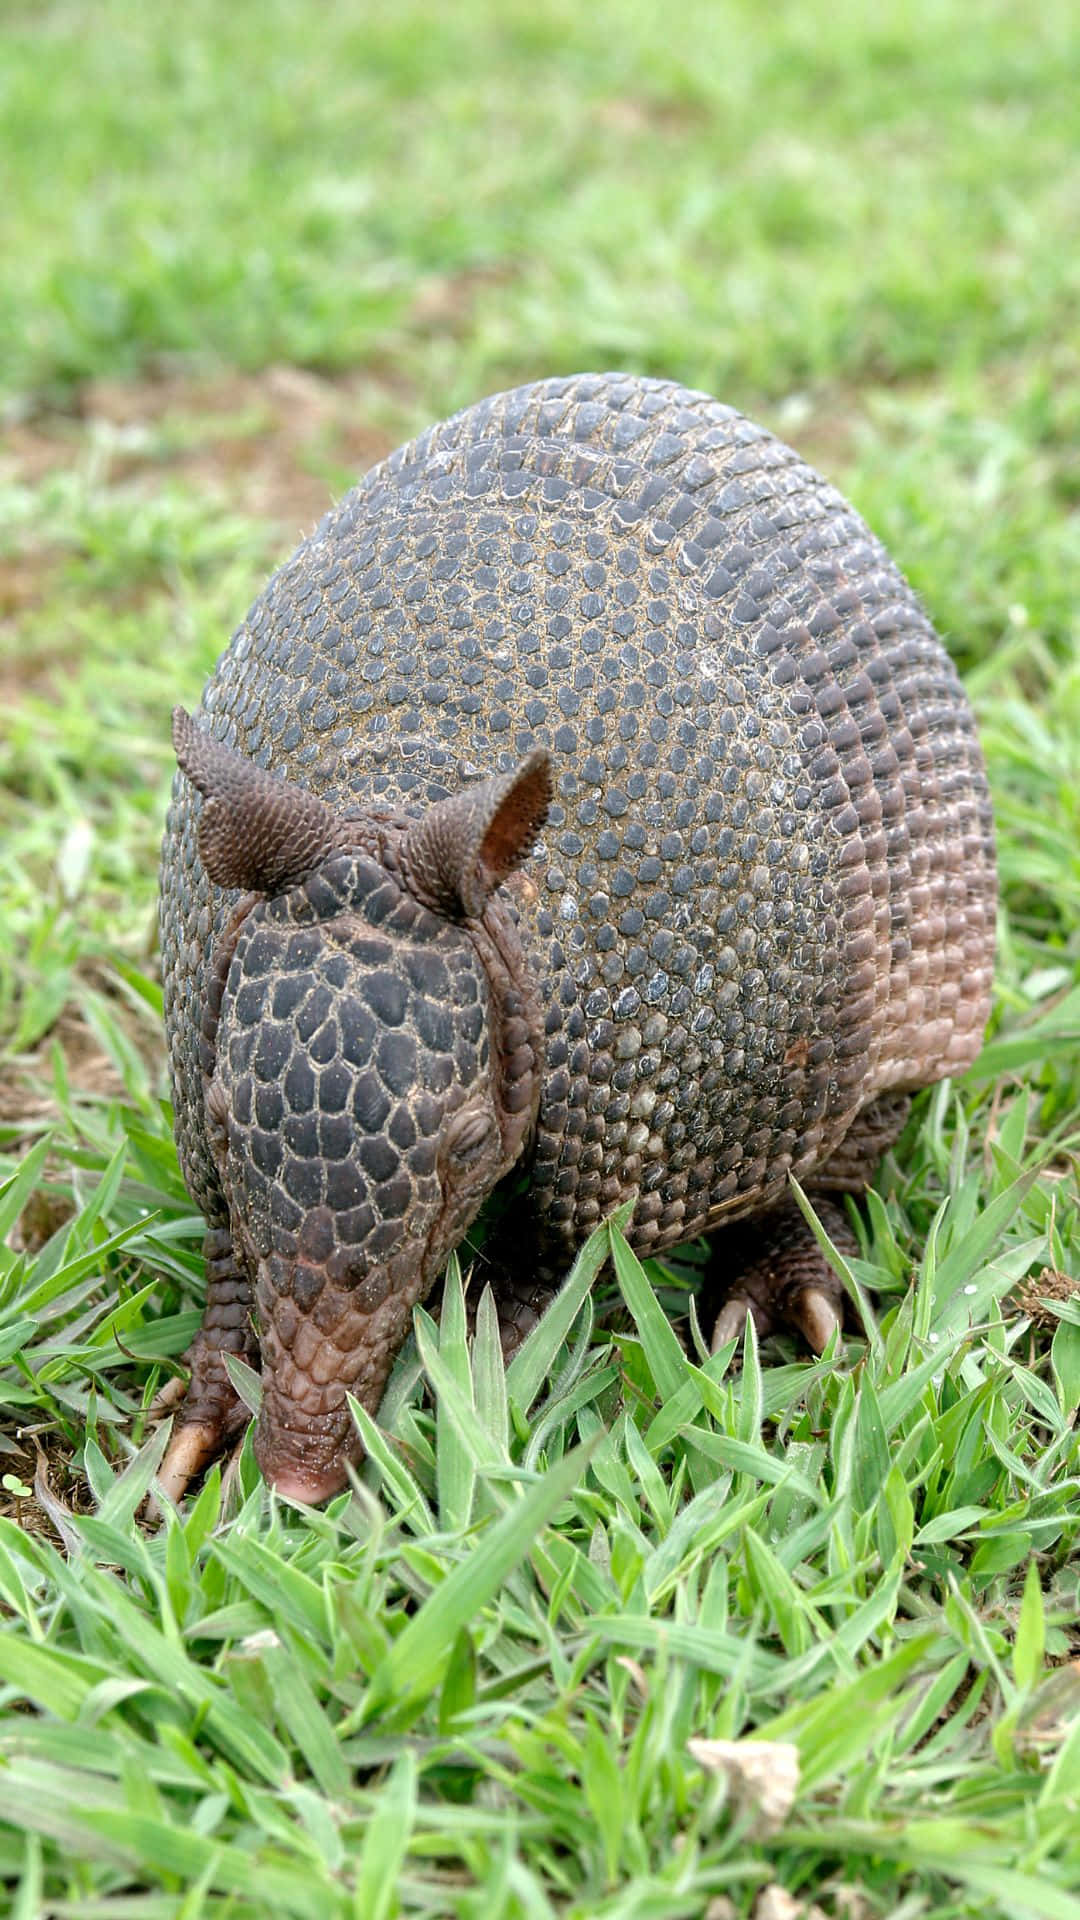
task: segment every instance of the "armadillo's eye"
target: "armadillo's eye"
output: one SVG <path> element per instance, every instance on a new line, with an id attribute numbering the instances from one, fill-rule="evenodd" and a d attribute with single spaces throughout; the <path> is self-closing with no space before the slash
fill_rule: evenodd
<path id="1" fill-rule="evenodd" d="M 490 1142 L 495 1130 L 495 1120 L 489 1108 L 471 1104 L 460 1109 L 448 1121 L 443 1138 L 443 1151 L 446 1158 L 452 1165 L 467 1166 L 475 1161 Z"/>

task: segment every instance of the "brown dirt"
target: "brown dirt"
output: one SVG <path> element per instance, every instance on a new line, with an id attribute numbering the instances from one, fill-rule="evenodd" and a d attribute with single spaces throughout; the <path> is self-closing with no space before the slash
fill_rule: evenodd
<path id="1" fill-rule="evenodd" d="M 447 334 L 454 338 L 463 337 L 474 324 L 478 300 L 491 289 L 505 286 L 514 280 L 517 271 L 512 262 L 500 261 L 475 264 L 452 274 L 430 275 L 420 281 L 410 306 L 409 325 L 415 332 Z"/>
<path id="2" fill-rule="evenodd" d="M 1058 1315 L 1043 1302 L 1050 1300 L 1072 1303 L 1080 1299 L 1080 1278 L 1068 1275 L 1052 1267 L 1044 1267 L 1036 1278 L 1023 1280 L 1013 1291 L 1010 1297 L 1014 1305 L 1031 1320 L 1033 1328 L 1053 1333 L 1061 1323 Z"/>
<path id="3" fill-rule="evenodd" d="M 355 382 L 330 380 L 301 369 L 277 365 L 257 374 L 229 373 L 201 379 L 175 375 L 134 382 L 95 380 L 82 389 L 79 406 L 83 422 L 114 433 L 111 478 L 124 481 L 145 472 L 148 465 L 185 479 L 205 480 L 227 495 L 233 511 L 306 531 L 328 508 L 336 490 L 328 475 L 331 468 L 359 474 L 390 448 L 391 437 L 367 419 L 362 390 Z M 157 427 L 161 437 L 148 455 L 140 446 L 141 432 Z"/>
<path id="4" fill-rule="evenodd" d="M 595 124 L 605 131 L 632 138 L 652 134 L 675 137 L 692 134 L 710 122 L 710 110 L 703 102 L 687 97 L 665 97 L 619 96 L 597 101 L 592 108 L 591 117 Z"/>
<path id="5" fill-rule="evenodd" d="M 39 603 L 44 597 L 50 574 L 57 563 L 57 555 L 45 548 L 17 553 L 8 557 L 0 556 L 0 623 L 14 619 L 27 609 Z"/>
<path id="6" fill-rule="evenodd" d="M 50 1538 L 65 1547 L 76 1542 L 63 1525 L 68 1514 L 93 1513 L 95 1504 L 89 1485 L 72 1474 L 70 1459 L 63 1443 L 52 1435 L 42 1438 L 29 1430 L 16 1449 L 0 1453 L 0 1474 L 11 1476 L 12 1486 L 0 1488 L 0 1514 L 12 1520 L 26 1532 Z"/>
<path id="7" fill-rule="evenodd" d="M 127 1099 L 122 1076 L 77 1007 L 77 998 L 64 1008 L 47 1033 L 28 1052 L 6 1059 L 0 1081 L 0 1125 L 18 1128 L 28 1142 L 61 1117 L 51 1090 L 52 1080 L 50 1057 L 54 1048 L 60 1048 L 70 1094 L 76 1103 L 90 1098 L 103 1102 Z M 138 1015 L 111 983 L 108 971 L 89 960 L 75 970 L 110 1000 L 112 1015 L 153 1076 L 161 1070 L 164 1044 L 150 1016 Z"/>
<path id="8" fill-rule="evenodd" d="M 166 365 L 136 380 L 98 379 L 83 384 L 66 411 L 44 410 L 6 425 L 0 448 L 0 481 L 33 489 L 48 483 L 50 476 L 92 462 L 96 484 L 147 498 L 169 482 L 204 490 L 231 513 L 269 523 L 287 542 L 310 530 L 344 488 L 393 446 L 411 418 L 410 394 L 390 370 L 332 378 L 283 364 L 254 373 L 227 371 L 195 373 Z M 815 389 L 756 411 L 829 476 L 841 481 L 866 415 L 867 394 Z M 468 324 L 479 296 L 514 270 L 498 263 L 449 276 L 431 276 L 418 286 L 410 321 L 418 329 L 456 333 Z M 16 550 L 0 554 L 0 632 L 46 602 L 53 576 L 67 555 L 28 533 Z M 654 103 L 617 100 L 597 103 L 597 117 L 613 115 L 630 130 L 669 124 L 672 117 Z M 26 690 L 25 669 L 1 668 L 5 701 Z"/>
<path id="9" fill-rule="evenodd" d="M 92 459 L 99 484 L 150 495 L 167 480 L 205 488 L 237 514 L 279 525 L 285 538 L 309 531 L 339 492 L 344 480 L 365 470 L 393 445 L 395 434 L 371 420 L 376 397 L 371 384 L 357 377 L 334 380 L 285 365 L 250 374 L 227 372 L 199 375 L 166 370 L 132 381 L 97 379 L 81 387 L 69 411 L 42 412 L 6 427 L 0 459 L 0 478 L 14 484 L 38 488 L 52 475 Z M 52 572 L 63 563 L 64 554 L 28 538 L 17 552 L 0 555 L 0 623 L 11 620 L 44 602 Z"/>

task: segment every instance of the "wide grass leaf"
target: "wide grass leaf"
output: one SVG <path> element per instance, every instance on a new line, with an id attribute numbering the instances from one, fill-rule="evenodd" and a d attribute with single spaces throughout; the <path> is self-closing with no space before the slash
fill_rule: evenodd
<path id="1" fill-rule="evenodd" d="M 664 1401 L 678 1392 L 686 1380 L 687 1364 L 682 1348 L 667 1316 L 640 1262 L 627 1243 L 621 1228 L 614 1216 L 609 1224 L 610 1250 L 621 1291 L 634 1320 L 658 1395 Z"/>
<path id="2" fill-rule="evenodd" d="M 476 1543 L 430 1595 L 397 1638 L 373 1690 L 373 1703 L 414 1704 L 434 1688 L 446 1667 L 458 1634 L 493 1600 L 509 1574 L 527 1557 L 535 1538 L 584 1476 L 592 1448 L 584 1445 L 565 1455 L 540 1481 L 528 1487 Z"/>
<path id="3" fill-rule="evenodd" d="M 395 1763 L 388 1777 L 380 1786 L 375 1810 L 369 1822 L 357 1866 L 352 1898 L 355 1920 L 390 1920 L 390 1916 L 400 1911 L 398 1888 L 399 1875 L 412 1836 L 417 1808 L 417 1766 L 414 1754 L 407 1748 Z"/>
<path id="4" fill-rule="evenodd" d="M 65 1720 L 75 1720 L 95 1690 L 111 1678 L 111 1668 L 81 1656 L 53 1647 L 33 1644 L 9 1630 L 0 1634 L 0 1677 L 15 1693 Z"/>
<path id="5" fill-rule="evenodd" d="M 552 1303 L 511 1360 L 506 1370 L 506 1388 L 508 1396 L 524 1414 L 531 1407 L 542 1387 L 551 1374 L 557 1356 L 601 1269 L 611 1254 L 611 1240 L 608 1222 L 595 1229 L 579 1252 L 568 1277 Z M 612 1212 L 610 1226 L 620 1229 L 628 1224 L 633 1210 L 633 1202 L 629 1202 Z"/>

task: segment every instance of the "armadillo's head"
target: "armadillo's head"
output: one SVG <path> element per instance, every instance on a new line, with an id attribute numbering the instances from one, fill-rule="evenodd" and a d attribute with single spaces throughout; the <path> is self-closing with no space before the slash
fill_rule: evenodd
<path id="1" fill-rule="evenodd" d="M 539 1099 L 538 1017 L 511 910 L 495 889 L 529 852 L 552 799 L 549 761 L 538 751 L 511 773 L 436 803 L 417 821 L 387 815 L 346 818 L 204 735 L 179 712 L 173 728 L 180 765 L 203 795 L 199 851 L 211 880 L 247 891 L 212 967 L 203 1046 L 207 1130 L 230 1211 L 234 1247 L 255 1278 L 264 1389 L 254 1448 L 265 1476 L 282 1491 L 314 1503 L 342 1487 L 359 1448 L 345 1396 L 351 1392 L 373 1412 L 411 1316 L 493 1187 L 519 1156 Z"/>

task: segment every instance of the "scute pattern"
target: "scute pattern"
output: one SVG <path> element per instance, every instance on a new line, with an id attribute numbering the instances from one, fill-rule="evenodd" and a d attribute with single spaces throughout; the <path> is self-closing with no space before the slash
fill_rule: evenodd
<path id="1" fill-rule="evenodd" d="M 338 806 L 416 811 L 469 779 L 509 768 L 538 743 L 554 755 L 557 804 L 515 896 L 547 1023 L 542 1103 L 530 1165 L 538 1269 L 558 1275 L 583 1234 L 630 1190 L 638 1190 L 633 1237 L 646 1250 L 770 1204 L 792 1170 L 804 1180 L 830 1159 L 860 1109 L 882 1092 L 925 1084 L 971 1061 L 985 1025 L 992 960 L 995 889 L 989 798 L 970 713 L 952 665 L 909 587 L 853 510 L 784 445 L 727 407 L 664 382 L 604 375 L 549 381 L 490 399 L 435 427 L 376 467 L 276 574 L 223 657 L 204 697 L 204 726 Z M 257 1039 L 228 1038 L 251 1049 L 253 1179 L 280 1150 L 285 1193 L 299 1209 L 322 1205 L 342 1135 L 332 1127 L 341 1061 L 356 1069 L 355 1114 L 384 1157 L 362 1173 L 373 1194 L 389 1190 L 396 1091 L 418 1039 L 442 1073 L 452 981 L 432 973 L 420 998 L 424 1031 L 392 997 L 370 1009 L 383 1038 L 319 1025 L 321 983 L 299 986 L 312 961 L 297 930 L 285 977 L 267 988 L 267 1023 Z M 180 1148 L 190 1187 L 212 1221 L 224 1217 L 203 1115 L 198 1043 L 209 951 L 227 913 L 194 859 L 194 802 L 179 785 L 166 839 L 161 927 Z M 259 1119 L 256 1084 L 283 1083 L 291 1068 L 275 1066 L 291 1033 L 319 1072 L 320 1132 L 305 1156 Z M 484 1043 L 480 999 L 469 1044 Z M 377 929 L 377 889 L 364 910 Z"/>
<path id="2" fill-rule="evenodd" d="M 229 1155 L 246 1192 L 243 1217 L 264 1223 L 255 1254 L 285 1251 L 283 1236 L 301 1231 L 306 1207 L 372 1206 L 378 1219 L 401 1219 L 410 1183 L 435 1176 L 435 1146 L 416 1135 L 409 1108 L 399 1104 L 419 1074 L 424 1084 L 442 1093 L 457 1081 L 466 1092 L 487 1063 L 489 1047 L 478 962 L 456 930 L 402 896 L 393 929 L 430 944 L 410 953 L 410 989 L 395 968 L 392 939 L 369 927 L 364 908 L 386 878 L 371 860 L 339 855 L 306 884 L 253 908 L 234 947 L 217 1038 L 217 1078 L 228 1090 L 231 1109 Z M 324 941 L 312 953 L 292 929 L 318 912 Z M 271 1179 L 290 1197 L 271 1205 Z"/>
<path id="3" fill-rule="evenodd" d="M 440 1188 L 438 1124 L 457 1094 L 463 1101 L 489 1065 L 489 1039 L 482 967 L 466 937 L 399 891 L 389 911 L 385 871 L 368 857 L 336 855 L 310 881 L 253 908 L 239 932 L 229 965 L 215 1040 L 215 1101 L 226 1118 L 225 1197 L 246 1265 L 258 1276 L 257 1296 L 267 1393 L 275 1399 L 273 1430 L 284 1450 L 298 1433 L 310 1458 L 312 1424 L 329 1456 L 347 1391 L 364 1393 L 367 1372 L 418 1296 L 422 1263 L 406 1229 L 409 1217 L 437 1212 Z M 396 969 L 395 939 L 408 939 L 408 976 Z M 317 916 L 323 938 L 313 951 L 304 929 Z M 430 1091 L 426 1100 L 405 1102 L 418 1079 Z"/>

